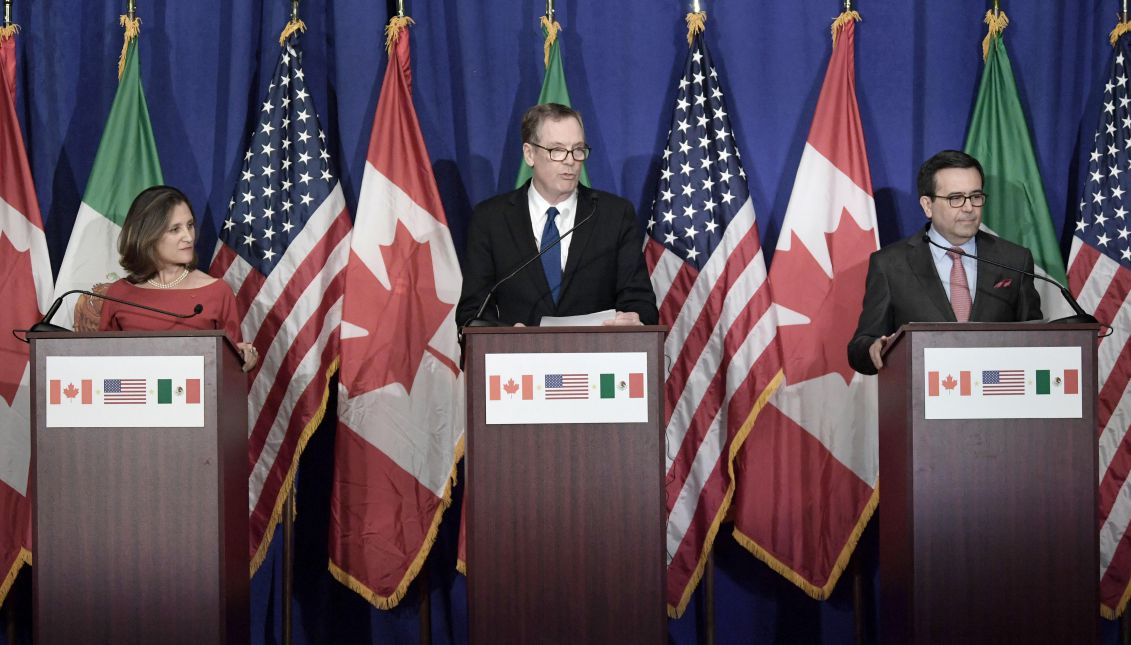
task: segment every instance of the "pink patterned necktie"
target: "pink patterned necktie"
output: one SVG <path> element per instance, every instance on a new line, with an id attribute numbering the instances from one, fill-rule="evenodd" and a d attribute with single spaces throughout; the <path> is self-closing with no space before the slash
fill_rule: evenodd
<path id="1" fill-rule="evenodd" d="M 961 260 L 960 249 L 953 246 L 946 254 L 953 260 L 950 275 L 950 299 L 957 322 L 965 322 L 969 321 L 972 304 L 966 273 Z"/>

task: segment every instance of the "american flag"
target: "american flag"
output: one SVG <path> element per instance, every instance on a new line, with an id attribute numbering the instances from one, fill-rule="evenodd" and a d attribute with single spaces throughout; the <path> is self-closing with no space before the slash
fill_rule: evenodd
<path id="1" fill-rule="evenodd" d="M 1131 514 L 1131 497 L 1128 493 L 1131 469 L 1131 397 L 1127 394 L 1131 377 L 1131 302 L 1127 299 L 1131 288 L 1131 222 L 1127 216 L 1131 205 L 1131 92 L 1128 87 L 1131 62 L 1131 42 L 1126 35 L 1119 37 L 1104 88 L 1104 98 L 1090 152 L 1087 183 L 1083 187 L 1068 269 L 1069 288 L 1086 311 L 1092 311 L 1099 322 L 1111 325 L 1112 334 L 1099 340 L 1098 354 L 1099 390 L 1098 413 L 1101 530 L 1100 535 L 1100 590 L 1102 614 L 1112 619 L 1124 610 L 1131 587 L 1131 540 L 1128 531 Z"/>
<path id="2" fill-rule="evenodd" d="M 998 395 L 1025 395 L 1025 370 L 983 370 L 982 375 L 982 393 L 987 396 Z"/>
<path id="3" fill-rule="evenodd" d="M 544 378 L 545 392 L 545 398 L 549 400 L 560 399 L 589 399 L 589 383 L 587 374 L 546 374 Z"/>
<path id="4" fill-rule="evenodd" d="M 139 404 L 144 405 L 147 401 L 145 379 L 103 379 L 103 404 Z"/>
<path id="5" fill-rule="evenodd" d="M 692 28 L 693 38 L 683 74 L 678 84 L 668 143 L 660 160 L 661 174 L 645 241 L 645 256 L 660 310 L 660 323 L 670 326 L 664 353 L 674 359 L 665 384 L 665 407 L 668 528 L 667 535 L 667 599 L 671 616 L 681 615 L 700 576 L 714 537 L 729 505 L 733 488 L 731 462 L 753 419 L 757 401 L 779 371 L 780 360 L 775 339 L 775 325 L 754 212 L 718 75 L 702 35 Z"/>
<path id="6" fill-rule="evenodd" d="M 349 250 L 351 224 L 339 182 L 334 176 L 324 134 L 305 83 L 297 34 L 285 40 L 243 160 L 242 169 L 209 273 L 225 280 L 236 293 L 243 338 L 259 349 L 260 363 L 249 376 L 249 457 L 251 468 L 249 487 L 250 537 L 253 569 L 262 562 L 301 449 L 324 413 L 329 379 L 337 367 L 344 270 Z"/>

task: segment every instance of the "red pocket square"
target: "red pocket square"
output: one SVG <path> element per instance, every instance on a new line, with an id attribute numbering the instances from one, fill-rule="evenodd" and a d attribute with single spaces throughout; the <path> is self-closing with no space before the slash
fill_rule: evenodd
<path id="1" fill-rule="evenodd" d="M 994 288 L 1007 288 L 1011 286 L 1012 282 L 1012 278 L 1007 278 L 1001 280 L 994 284 Z"/>

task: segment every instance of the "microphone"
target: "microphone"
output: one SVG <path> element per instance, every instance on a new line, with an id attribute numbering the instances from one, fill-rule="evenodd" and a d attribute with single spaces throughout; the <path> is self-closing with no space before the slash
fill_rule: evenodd
<path id="1" fill-rule="evenodd" d="M 480 319 L 488 303 L 499 287 L 515 276 L 529 265 L 540 258 L 551 249 L 559 245 L 560 242 L 595 216 L 597 205 L 597 197 L 594 193 L 592 198 L 594 203 L 591 212 L 567 231 L 559 236 L 558 240 L 542 249 L 494 284 L 491 288 L 473 317 L 464 323 L 463 327 L 495 326 L 495 323 Z"/>
<path id="2" fill-rule="evenodd" d="M 30 328 L 27 332 L 44 332 L 53 331 L 70 332 L 71 330 L 50 323 L 50 321 L 60 307 L 64 299 L 70 294 L 82 294 L 158 313 L 172 317 L 183 319 L 193 318 L 203 312 L 203 304 L 196 304 L 191 314 L 180 314 L 132 302 L 86 290 L 70 290 L 61 295 L 54 301 L 44 317 Z"/>
<path id="3" fill-rule="evenodd" d="M 1102 324 L 1093 316 L 1085 312 L 1081 306 L 1066 288 L 1053 279 L 1029 271 L 999 263 L 989 259 L 976 256 L 965 252 L 959 248 L 955 247 L 954 252 L 977 261 L 986 263 L 1047 282 L 1057 287 L 1066 301 L 1074 311 L 1075 315 L 1055 320 L 1049 322 L 1070 324 L 1089 323 Z M 953 249 L 941 245 L 931 240 L 928 234 L 924 233 L 922 240 L 929 244 L 948 251 Z"/>

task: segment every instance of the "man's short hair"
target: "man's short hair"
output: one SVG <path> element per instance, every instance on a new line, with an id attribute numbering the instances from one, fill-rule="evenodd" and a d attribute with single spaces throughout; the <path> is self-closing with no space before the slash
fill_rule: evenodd
<path id="1" fill-rule="evenodd" d="M 575 118 L 584 131 L 584 125 L 580 113 L 567 106 L 556 103 L 537 104 L 528 109 L 523 116 L 521 128 L 522 143 L 537 143 L 537 134 L 542 123 L 548 120 L 557 121 L 568 118 Z"/>
<path id="2" fill-rule="evenodd" d="M 956 150 L 942 150 L 923 163 L 919 170 L 917 181 L 918 196 L 934 196 L 936 191 L 935 176 L 941 170 L 951 168 L 974 168 L 978 171 L 984 186 L 984 171 L 977 159 L 964 152 Z"/>

